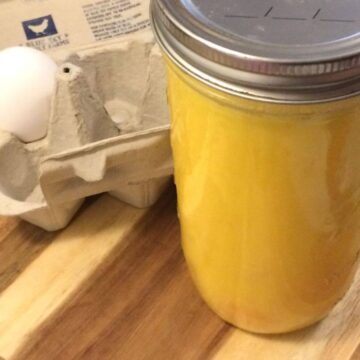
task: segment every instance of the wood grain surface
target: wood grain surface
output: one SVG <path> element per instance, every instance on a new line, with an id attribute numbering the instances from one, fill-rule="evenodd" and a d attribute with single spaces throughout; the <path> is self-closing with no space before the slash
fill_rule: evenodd
<path id="1" fill-rule="evenodd" d="M 180 243 L 180 231 L 176 213 L 175 189 L 170 189 L 151 210 L 134 209 L 106 195 L 88 201 L 71 225 L 62 232 L 48 233 L 17 219 L 0 218 L 0 360 L 31 360 L 200 360 L 204 359 L 225 360 L 360 360 L 360 274 L 349 293 L 328 318 L 319 324 L 303 331 L 281 336 L 256 336 L 237 330 L 220 320 L 202 301 L 192 283 L 183 258 Z"/>

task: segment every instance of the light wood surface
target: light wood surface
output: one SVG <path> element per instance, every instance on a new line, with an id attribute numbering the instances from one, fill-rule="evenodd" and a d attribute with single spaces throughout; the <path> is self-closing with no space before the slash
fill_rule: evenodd
<path id="1" fill-rule="evenodd" d="M 106 195 L 88 201 L 71 225 L 62 232 L 48 233 L 17 219 L 0 218 L 0 358 L 7 360 L 165 360 L 205 360 L 360 360 L 360 273 L 350 292 L 326 320 L 306 330 L 284 336 L 256 336 L 237 330 L 226 324 L 210 311 L 200 298 L 191 281 L 183 257 L 180 244 L 180 232 L 176 214 L 175 190 L 170 189 L 155 207 L 148 210 L 134 209 Z"/>

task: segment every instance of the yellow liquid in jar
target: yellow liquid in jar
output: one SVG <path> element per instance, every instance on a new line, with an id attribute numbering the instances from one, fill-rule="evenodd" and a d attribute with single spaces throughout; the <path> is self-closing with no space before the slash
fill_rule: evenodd
<path id="1" fill-rule="evenodd" d="M 184 253 L 196 286 L 210 307 L 225 320 L 241 328 L 257 333 L 280 333 L 302 328 L 323 318 L 345 294 L 351 284 L 356 268 L 360 247 L 359 225 L 360 203 L 360 99 L 355 97 L 347 100 L 311 105 L 281 105 L 243 99 L 217 91 L 189 77 L 168 61 L 169 97 L 172 120 L 172 143 L 174 154 L 176 183 Z"/>

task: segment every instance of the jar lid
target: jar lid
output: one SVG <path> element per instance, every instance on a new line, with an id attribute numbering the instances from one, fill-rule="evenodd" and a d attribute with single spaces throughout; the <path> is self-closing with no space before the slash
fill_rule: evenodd
<path id="1" fill-rule="evenodd" d="M 360 93 L 360 0 L 270 0 L 152 0 L 151 13 L 153 28 L 161 46 L 170 58 L 186 72 L 214 87 L 233 94 L 275 102 L 314 102 L 339 99 Z"/>

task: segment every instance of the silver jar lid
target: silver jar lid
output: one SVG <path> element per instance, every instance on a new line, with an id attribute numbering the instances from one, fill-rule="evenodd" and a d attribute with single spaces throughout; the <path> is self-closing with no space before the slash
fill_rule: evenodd
<path id="1" fill-rule="evenodd" d="M 151 13 L 154 32 L 162 48 L 175 63 L 188 73 L 209 85 L 232 94 L 268 101 L 297 103 L 302 102 L 321 102 L 348 97 L 360 93 L 360 0 L 220 0 L 152 0 Z"/>

